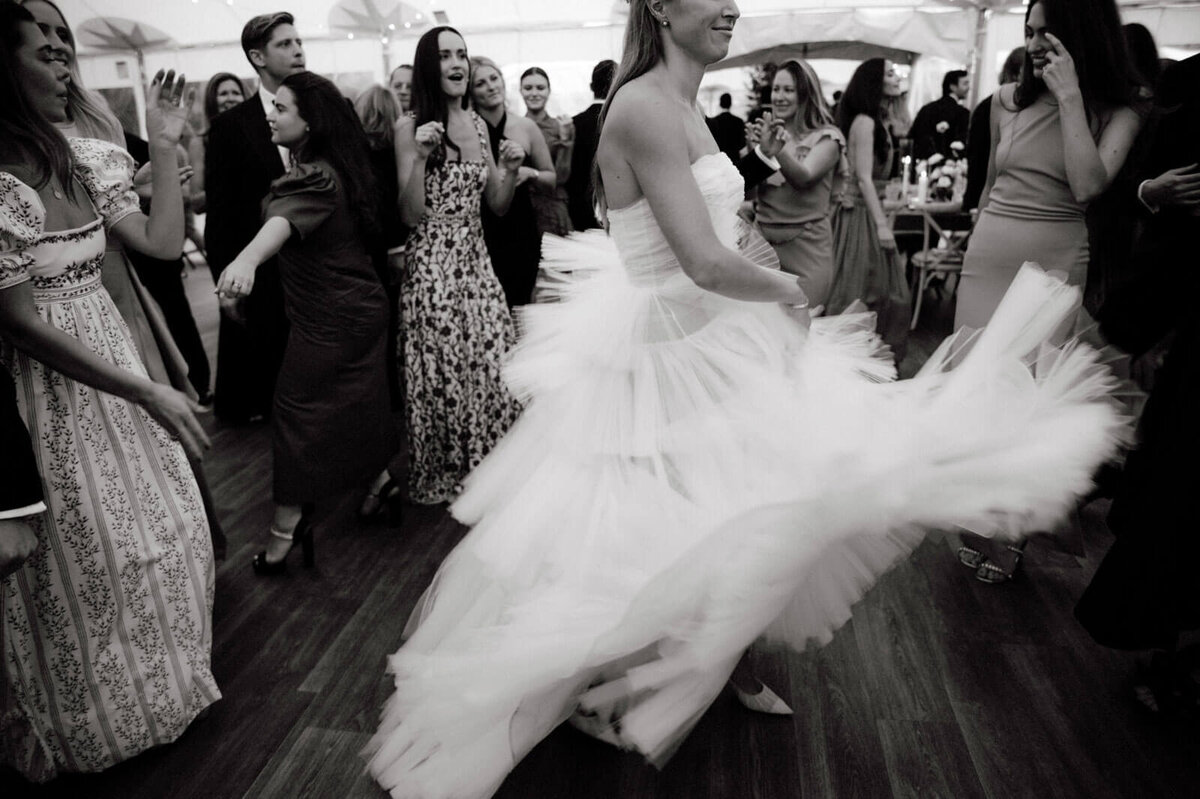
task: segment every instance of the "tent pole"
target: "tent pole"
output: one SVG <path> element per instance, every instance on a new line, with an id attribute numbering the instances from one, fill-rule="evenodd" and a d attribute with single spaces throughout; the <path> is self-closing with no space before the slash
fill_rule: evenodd
<path id="1" fill-rule="evenodd" d="M 974 108 L 978 101 L 981 82 L 980 76 L 984 67 L 985 50 L 987 44 L 989 20 L 992 12 L 982 4 L 987 0 L 980 0 L 980 4 L 974 6 L 975 22 L 975 31 L 974 42 L 969 69 L 972 76 L 970 83 L 970 90 L 968 108 Z"/>

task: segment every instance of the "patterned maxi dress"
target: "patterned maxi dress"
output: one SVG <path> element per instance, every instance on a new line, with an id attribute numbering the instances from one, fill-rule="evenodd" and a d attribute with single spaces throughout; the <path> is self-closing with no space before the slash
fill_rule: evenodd
<path id="1" fill-rule="evenodd" d="M 32 519 L 39 547 L 21 569 L 3 581 L 3 717 L 0 721 L 0 759 L 35 781 L 50 779 L 59 771 L 96 772 L 179 737 L 199 712 L 220 697 L 210 666 L 214 577 L 211 544 L 200 496 L 182 447 L 140 407 L 68 378 L 0 341 L 0 355 L 14 376 L 20 413 L 33 439 L 49 511 Z M 79 173 L 102 216 L 76 230 L 44 231 L 45 210 L 35 190 L 0 171 L 0 289 L 29 281 L 39 317 L 120 368 L 147 376 L 126 325 L 100 281 L 107 230 L 137 206 L 136 196 L 93 184 L 95 174 Z"/>
<path id="2" fill-rule="evenodd" d="M 482 161 L 446 161 L 437 166 L 427 165 L 424 176 L 426 212 L 411 234 L 407 244 L 401 295 L 404 359 L 407 392 L 406 419 L 410 461 L 409 496 L 414 503 L 433 504 L 453 499 L 460 481 L 479 463 L 520 414 L 520 406 L 502 382 L 501 366 L 515 339 L 515 329 L 500 283 L 493 270 L 484 239 L 480 205 L 487 178 L 487 165 Z M 490 145 L 483 120 L 474 116 L 482 154 Z"/>

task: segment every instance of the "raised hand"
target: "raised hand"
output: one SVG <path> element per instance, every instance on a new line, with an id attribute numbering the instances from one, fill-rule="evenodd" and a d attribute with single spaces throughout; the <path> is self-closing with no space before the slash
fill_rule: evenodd
<path id="1" fill-rule="evenodd" d="M 187 107 L 184 102 L 186 79 L 182 73 L 177 76 L 174 70 L 167 71 L 159 70 L 151 83 L 147 97 L 146 123 L 148 140 L 152 147 L 157 145 L 175 147 L 179 143 L 187 121 Z"/>
<path id="2" fill-rule="evenodd" d="M 760 138 L 759 144 L 764 155 L 774 158 L 781 152 L 786 143 L 791 140 L 791 135 L 787 128 L 784 120 L 778 119 L 770 119 Z"/>
<path id="3" fill-rule="evenodd" d="M 500 142 L 499 153 L 499 166 L 504 169 L 510 172 L 517 172 L 526 155 L 524 148 L 517 142 L 509 139 L 505 139 Z"/>
<path id="4" fill-rule="evenodd" d="M 570 116 L 563 115 L 555 118 L 559 125 L 560 139 L 563 144 L 568 144 L 574 142 L 575 130 L 573 120 Z"/>
<path id="5" fill-rule="evenodd" d="M 1048 31 L 1045 35 L 1052 48 L 1046 55 L 1047 64 L 1042 71 L 1043 81 L 1056 99 L 1061 100 L 1080 90 L 1078 76 L 1073 59 L 1060 40 Z"/>
<path id="6" fill-rule="evenodd" d="M 417 148 L 418 156 L 424 159 L 429 157 L 442 142 L 445 131 L 444 124 L 432 120 L 416 128 L 413 135 Z"/>

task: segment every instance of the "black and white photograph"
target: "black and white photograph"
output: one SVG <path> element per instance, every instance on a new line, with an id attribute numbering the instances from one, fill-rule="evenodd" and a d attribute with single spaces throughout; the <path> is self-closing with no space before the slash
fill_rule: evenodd
<path id="1" fill-rule="evenodd" d="M 1155 799 L 1195 795 L 1200 777 L 1200 507 L 1193 504 L 1200 436 L 1200 4 L 1176 0 L 0 0 L 0 795 L 14 799 L 491 799 Z"/>

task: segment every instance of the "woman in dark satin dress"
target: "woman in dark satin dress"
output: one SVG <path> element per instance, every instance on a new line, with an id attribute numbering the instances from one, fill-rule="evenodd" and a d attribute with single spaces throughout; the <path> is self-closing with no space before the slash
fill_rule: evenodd
<path id="1" fill-rule="evenodd" d="M 268 119 L 275 143 L 290 148 L 297 163 L 274 184 L 265 202 L 264 224 L 258 235 L 221 274 L 217 292 L 238 298 L 251 292 L 257 265 L 277 254 L 291 330 L 275 393 L 273 427 L 275 515 L 267 548 L 256 556 L 253 566 L 258 574 L 281 574 L 293 543 L 302 543 L 306 565 L 312 565 L 312 532 L 305 515 L 317 500 L 365 482 L 382 468 L 394 451 L 386 373 L 387 296 L 371 259 L 378 238 L 377 201 L 365 136 L 353 111 L 332 83 L 308 71 L 289 76 L 281 85 Z"/>
<path id="2" fill-rule="evenodd" d="M 487 57 L 471 57 L 471 96 L 476 110 L 486 123 L 493 157 L 498 161 L 501 139 L 513 139 L 525 149 L 527 156 L 519 169 L 512 202 L 506 214 L 500 216 L 491 211 L 486 202 L 482 202 L 482 219 L 485 239 L 494 270 L 501 283 L 509 308 L 524 305 L 531 301 L 540 261 L 542 236 L 531 196 L 531 187 L 535 185 L 552 192 L 558 182 L 548 147 L 536 124 L 524 117 L 508 115 L 505 106 L 505 82 L 498 66 Z"/>

